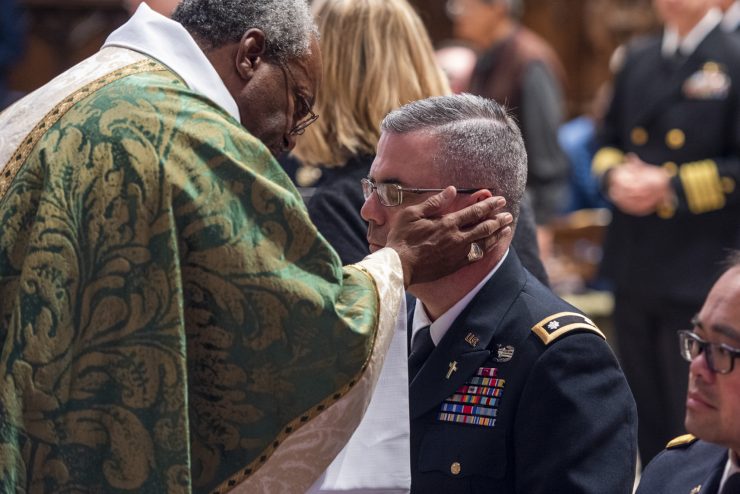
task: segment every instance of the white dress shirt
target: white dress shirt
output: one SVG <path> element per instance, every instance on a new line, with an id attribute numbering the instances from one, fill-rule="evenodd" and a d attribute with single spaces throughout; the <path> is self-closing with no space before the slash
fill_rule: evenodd
<path id="1" fill-rule="evenodd" d="M 731 476 L 736 473 L 740 474 L 740 466 L 737 457 L 731 449 L 729 453 L 723 476 L 721 480 L 718 492 L 722 492 L 722 489 L 729 478 Z"/>
<path id="2" fill-rule="evenodd" d="M 713 29 L 722 22 L 722 12 L 718 9 L 714 8 L 709 10 L 687 35 L 681 39 L 676 29 L 666 26 L 663 37 L 661 51 L 664 57 L 668 58 L 674 56 L 677 52 L 684 56 L 690 56 Z"/>
<path id="3" fill-rule="evenodd" d="M 740 1 L 735 1 L 725 13 L 723 17 L 721 26 L 724 32 L 735 32 L 740 24 Z"/>
<path id="4" fill-rule="evenodd" d="M 430 335 L 436 347 L 459 315 L 501 266 L 509 253 L 509 248 L 502 257 L 502 258 L 491 270 L 482 281 L 478 284 L 454 305 L 433 322 L 431 320 L 423 306 L 423 303 L 417 299 L 414 311 L 412 326 L 412 339 L 421 328 L 428 326 L 430 327 Z"/>

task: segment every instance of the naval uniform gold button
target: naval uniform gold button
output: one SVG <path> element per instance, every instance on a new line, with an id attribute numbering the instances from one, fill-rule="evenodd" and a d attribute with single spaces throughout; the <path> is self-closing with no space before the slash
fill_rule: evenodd
<path id="1" fill-rule="evenodd" d="M 453 475 L 458 475 L 461 471 L 461 466 L 459 462 L 453 462 L 450 467 L 450 470 Z"/>
<path id="2" fill-rule="evenodd" d="M 642 127 L 636 127 L 632 129 L 630 136 L 632 143 L 635 145 L 641 146 L 647 143 L 648 139 L 648 134 L 646 130 Z"/>
<path id="3" fill-rule="evenodd" d="M 666 135 L 666 143 L 668 147 L 675 150 L 683 147 L 685 142 L 685 135 L 683 131 L 679 129 L 671 129 Z"/>
<path id="4" fill-rule="evenodd" d="M 670 176 L 672 177 L 678 174 L 678 167 L 676 163 L 674 162 L 667 162 L 663 164 L 663 167 L 669 175 Z"/>

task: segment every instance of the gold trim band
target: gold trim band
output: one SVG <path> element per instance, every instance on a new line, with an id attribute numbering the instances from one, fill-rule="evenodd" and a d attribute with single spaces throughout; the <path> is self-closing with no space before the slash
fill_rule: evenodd
<path id="1" fill-rule="evenodd" d="M 685 192 L 688 207 L 691 212 L 695 214 L 699 214 L 711 211 L 722 209 L 726 203 L 722 182 L 716 163 L 711 159 L 683 164 L 680 168 L 679 173 L 679 177 Z"/>

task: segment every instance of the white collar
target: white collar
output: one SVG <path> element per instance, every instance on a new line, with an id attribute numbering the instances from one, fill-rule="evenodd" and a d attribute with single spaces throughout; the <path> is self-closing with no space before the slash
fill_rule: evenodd
<path id="1" fill-rule="evenodd" d="M 190 89 L 206 97 L 240 121 L 238 106 L 213 66 L 192 37 L 182 25 L 152 10 L 146 3 L 142 3 L 129 21 L 111 34 L 102 47 L 116 46 L 130 49 L 144 54 L 161 62 L 183 79 Z"/>
<path id="2" fill-rule="evenodd" d="M 725 468 L 723 476 L 720 483 L 719 488 L 717 492 L 722 492 L 722 489 L 728 478 L 732 475 L 740 472 L 740 465 L 738 465 L 736 461 L 732 461 L 735 456 L 733 450 L 729 450 L 728 455 L 728 459 Z"/>
<path id="3" fill-rule="evenodd" d="M 661 51 L 664 57 L 673 57 L 679 50 L 681 55 L 690 56 L 707 36 L 722 20 L 722 12 L 718 9 L 712 7 L 705 15 L 692 29 L 688 34 L 681 39 L 678 34 L 675 28 L 666 25 L 664 32 Z"/>
<path id="4" fill-rule="evenodd" d="M 482 281 L 481 281 L 460 300 L 433 322 L 430 319 L 420 300 L 416 300 L 412 325 L 412 339 L 418 330 L 426 326 L 430 326 L 430 335 L 435 345 L 438 345 L 455 320 L 475 296 L 498 270 L 508 255 L 509 250 L 508 248 L 499 262 L 491 270 Z"/>
<path id="5" fill-rule="evenodd" d="M 730 7 L 724 14 L 721 25 L 724 32 L 735 32 L 740 24 L 740 1 L 735 1 Z"/>

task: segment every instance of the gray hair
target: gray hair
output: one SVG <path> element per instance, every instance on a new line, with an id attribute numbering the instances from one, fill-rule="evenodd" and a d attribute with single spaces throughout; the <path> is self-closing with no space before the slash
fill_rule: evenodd
<path id="1" fill-rule="evenodd" d="M 503 196 L 507 202 L 507 208 L 517 219 L 527 180 L 527 157 L 521 133 L 516 123 L 507 113 L 505 108 L 492 100 L 469 94 L 433 97 L 407 104 L 389 113 L 380 125 L 383 132 L 402 134 L 421 131 L 426 132 L 436 140 L 438 148 L 429 152 L 436 154 L 431 161 L 436 170 L 454 185 L 467 188 L 487 188 L 495 195 Z"/>
<path id="2" fill-rule="evenodd" d="M 282 62 L 306 56 L 310 51 L 310 41 L 312 37 L 318 38 L 318 30 L 314 22 L 306 0 L 182 0 L 172 15 L 172 19 L 180 23 L 201 43 L 206 43 L 206 49 L 217 48 L 229 43 L 238 42 L 247 30 L 255 27 L 265 32 L 267 47 L 267 54 Z"/>

